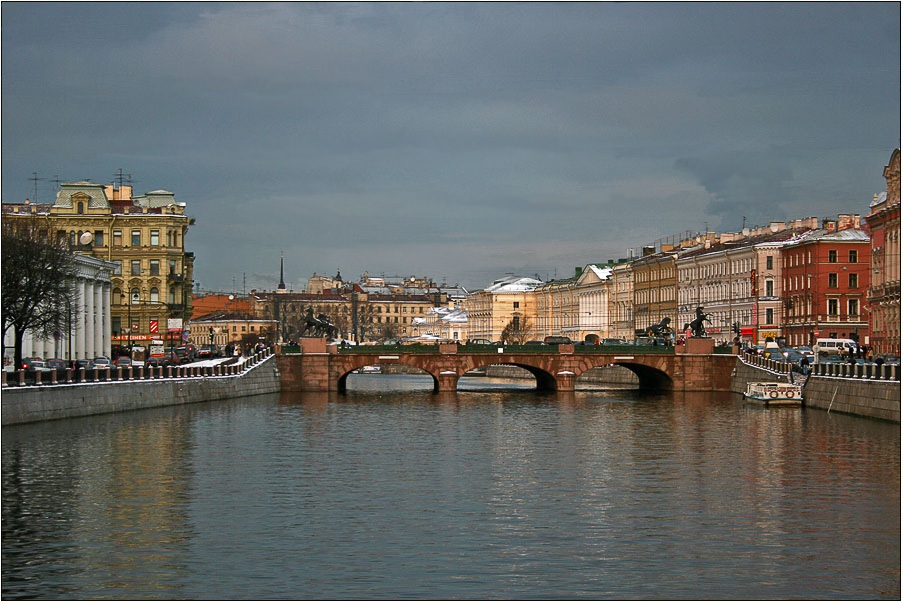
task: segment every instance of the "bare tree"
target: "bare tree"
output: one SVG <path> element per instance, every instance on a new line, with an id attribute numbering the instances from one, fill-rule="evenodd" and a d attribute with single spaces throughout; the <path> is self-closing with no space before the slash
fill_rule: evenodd
<path id="1" fill-rule="evenodd" d="M 528 340 L 532 328 L 527 317 L 519 314 L 514 314 L 509 322 L 502 331 L 501 336 L 501 341 L 511 344 L 517 344 L 521 345 Z"/>
<path id="2" fill-rule="evenodd" d="M 22 345 L 25 334 L 29 331 L 38 336 L 48 336 L 69 323 L 69 311 L 77 313 L 74 302 L 73 282 L 76 272 L 75 257 L 64 240 L 52 241 L 47 232 L 40 229 L 36 219 L 24 220 L 5 220 L 2 225 L 2 319 L 5 352 L 5 337 L 10 327 L 14 333 L 14 357 L 15 367 L 20 367 L 22 362 Z"/>

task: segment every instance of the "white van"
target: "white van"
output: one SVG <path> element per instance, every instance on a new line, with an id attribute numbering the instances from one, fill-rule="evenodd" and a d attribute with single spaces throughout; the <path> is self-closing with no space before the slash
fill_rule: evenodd
<path id="1" fill-rule="evenodd" d="M 857 351 L 857 343 L 851 339 L 835 339 L 825 338 L 823 339 L 817 339 L 815 347 L 813 348 L 816 353 L 823 354 L 841 354 L 848 353 L 850 350 Z"/>

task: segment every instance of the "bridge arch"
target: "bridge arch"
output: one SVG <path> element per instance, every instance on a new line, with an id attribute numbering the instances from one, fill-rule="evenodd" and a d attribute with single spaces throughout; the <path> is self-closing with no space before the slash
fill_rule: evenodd
<path id="1" fill-rule="evenodd" d="M 345 362 L 336 373 L 337 391 L 341 393 L 347 392 L 347 378 L 356 371 L 366 366 L 377 366 L 402 365 L 419 370 L 421 374 L 430 376 L 433 384 L 433 391 L 437 393 L 440 389 L 440 382 L 438 376 L 428 369 L 414 362 L 407 362 L 403 360 L 405 356 L 398 359 L 386 360 L 377 360 L 369 359 L 369 362 Z"/>
<path id="2" fill-rule="evenodd" d="M 674 381 L 672 377 L 664 366 L 655 366 L 641 362 L 626 360 L 616 360 L 612 362 L 602 363 L 589 358 L 580 368 L 575 377 L 575 381 L 589 371 L 595 368 L 603 368 L 607 366 L 621 366 L 631 371 L 637 376 L 639 389 L 644 390 L 670 391 L 674 389 Z"/>
<path id="3" fill-rule="evenodd" d="M 486 368 L 490 366 L 513 366 L 527 371 L 534 377 L 537 391 L 557 391 L 558 385 L 555 375 L 543 368 L 522 362 L 508 362 L 492 361 L 481 363 L 476 361 L 472 367 L 470 362 L 460 371 L 458 377 L 463 377 L 469 372 L 473 370 Z"/>

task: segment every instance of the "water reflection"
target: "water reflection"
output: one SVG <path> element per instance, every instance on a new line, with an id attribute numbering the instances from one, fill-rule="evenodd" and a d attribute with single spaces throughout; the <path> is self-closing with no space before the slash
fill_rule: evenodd
<path id="1" fill-rule="evenodd" d="M 408 376 L 386 376 L 368 391 L 276 395 L 3 429 L 3 597 L 8 598 L 594 598 L 899 598 L 900 484 L 899 426 L 803 409 L 763 410 L 731 395 L 651 394 L 634 391 L 543 393 L 506 390 L 503 383 L 486 382 L 482 390 L 435 395 Z"/>

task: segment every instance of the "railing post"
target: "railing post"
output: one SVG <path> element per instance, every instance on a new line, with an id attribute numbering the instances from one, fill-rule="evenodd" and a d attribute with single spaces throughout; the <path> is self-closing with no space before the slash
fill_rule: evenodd
<path id="1" fill-rule="evenodd" d="M 55 368 L 51 370 L 51 376 L 50 374 L 51 381 L 51 385 L 56 385 L 57 383 L 57 369 Z"/>
<path id="2" fill-rule="evenodd" d="M 0 371 L 0 383 L 0 387 L 6 387 L 7 385 L 7 371 L 5 370 L 1 370 L 3 371 Z"/>
<path id="3" fill-rule="evenodd" d="M 35 385 L 41 385 L 42 378 L 42 371 L 36 370 L 35 373 Z"/>
<path id="4" fill-rule="evenodd" d="M 121 381 L 122 379 L 122 372 L 123 372 L 121 367 L 117 367 L 116 369 L 117 373 L 117 381 Z"/>
<path id="5" fill-rule="evenodd" d="M 25 373 L 24 369 L 18 369 L 17 372 L 19 377 L 18 382 L 19 386 L 24 386 L 25 384 Z"/>

